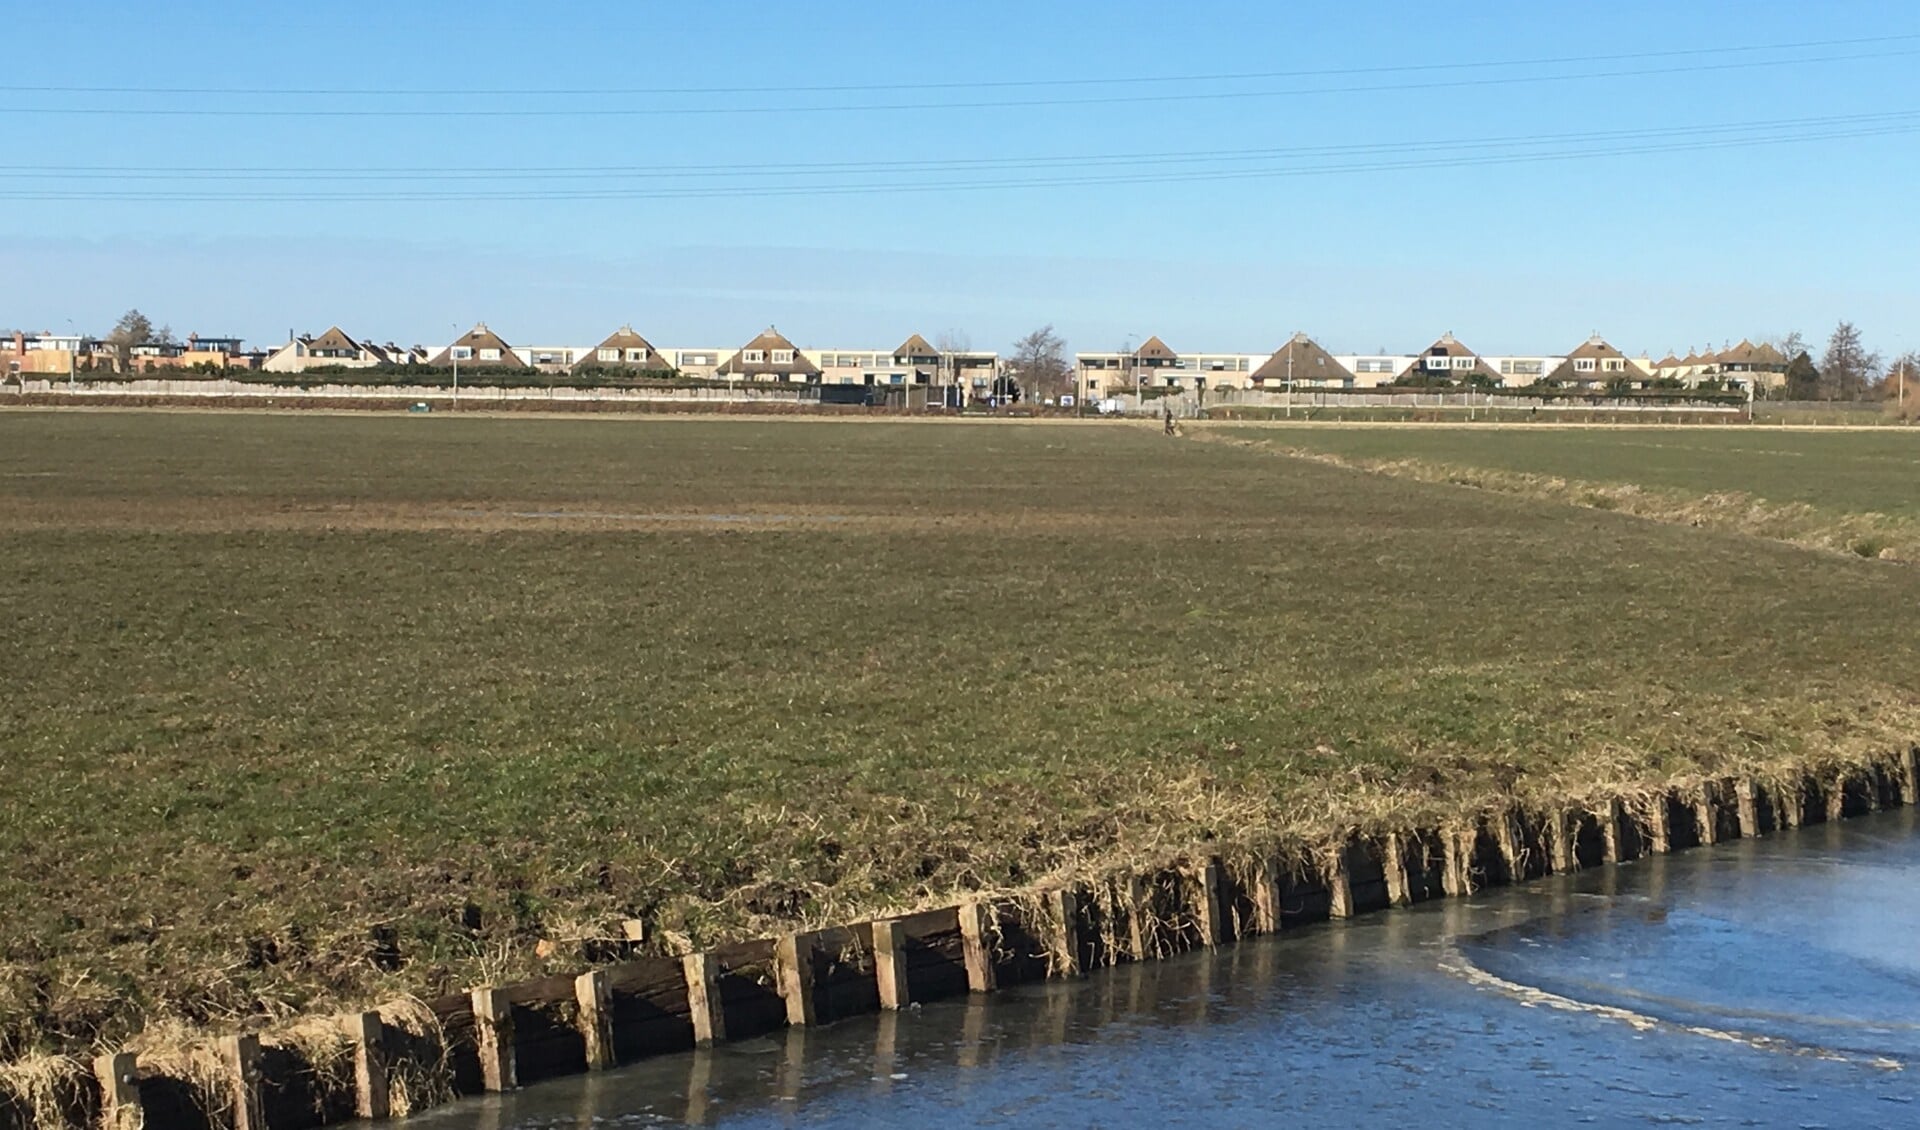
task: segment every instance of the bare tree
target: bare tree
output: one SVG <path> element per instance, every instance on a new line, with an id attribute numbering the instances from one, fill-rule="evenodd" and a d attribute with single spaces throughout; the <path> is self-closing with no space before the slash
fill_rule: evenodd
<path id="1" fill-rule="evenodd" d="M 1859 399 L 1867 393 L 1881 374 L 1881 357 L 1866 348 L 1859 330 L 1852 323 L 1842 320 L 1831 335 L 1820 365 L 1821 383 L 1829 398 Z"/>
<path id="2" fill-rule="evenodd" d="M 1072 390 L 1072 369 L 1066 358 L 1064 341 L 1049 324 L 1029 333 L 1013 344 L 1009 365 L 1018 382 L 1023 397 L 1034 400 L 1060 396 Z"/>
<path id="3" fill-rule="evenodd" d="M 127 371 L 132 349 L 136 346 L 146 344 L 154 340 L 155 331 L 150 319 L 137 309 L 131 309 L 124 313 L 103 340 L 111 349 L 116 373 L 123 373 Z"/>
<path id="4" fill-rule="evenodd" d="M 938 334 L 934 343 L 937 349 L 943 353 L 963 353 L 971 350 L 971 338 L 965 331 L 950 328 Z"/>

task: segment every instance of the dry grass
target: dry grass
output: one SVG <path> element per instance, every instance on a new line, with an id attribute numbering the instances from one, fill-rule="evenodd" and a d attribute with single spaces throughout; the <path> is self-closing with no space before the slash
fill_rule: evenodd
<path id="1" fill-rule="evenodd" d="M 1298 458 L 1420 481 L 1494 491 L 1687 526 L 1760 537 L 1858 557 L 1912 562 L 1920 559 L 1920 520 L 1874 512 L 1836 513 L 1802 502 L 1777 503 L 1742 492 L 1719 491 L 1693 495 L 1680 490 L 1567 479 L 1551 475 L 1490 469 L 1417 459 L 1364 459 L 1277 445 L 1273 451 Z"/>
<path id="2" fill-rule="evenodd" d="M 1090 883 L 1205 851 L 1236 859 L 1374 833 L 1714 775 L 1863 760 L 1920 732 L 1908 669 L 1920 615 L 1914 572 L 1516 497 L 1448 490 L 1129 428 L 206 416 L 0 414 L 0 777 L 1 845 L 18 864 L 0 883 L 0 1055 L 113 1047 L 144 1029 L 166 1040 L 562 970 L 620 918 L 644 918 L 656 946 L 700 946 L 1082 879 Z M 799 524 L 496 518 L 536 507 L 555 512 L 848 516 Z M 432 1073 L 395 1085 L 426 1101 Z M 474 525 L 423 519 L 476 510 Z"/>
<path id="3" fill-rule="evenodd" d="M 87 1107 L 83 1096 L 90 1083 L 90 1066 L 77 1057 L 37 1054 L 0 1063 L 0 1106 L 10 1105 L 26 1117 L 28 1130 L 54 1130 L 72 1125 L 74 1113 Z"/>

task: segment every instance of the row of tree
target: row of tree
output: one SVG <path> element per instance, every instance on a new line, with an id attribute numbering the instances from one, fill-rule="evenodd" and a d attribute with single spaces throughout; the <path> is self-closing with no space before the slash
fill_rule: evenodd
<path id="1" fill-rule="evenodd" d="M 1794 331 L 1773 343 L 1789 361 L 1782 395 L 1789 400 L 1866 400 L 1903 396 L 1905 383 L 1920 374 L 1920 355 L 1911 349 L 1888 361 L 1880 353 L 1868 348 L 1858 327 L 1848 321 L 1840 321 L 1830 336 L 1817 364 L 1802 335 Z"/>

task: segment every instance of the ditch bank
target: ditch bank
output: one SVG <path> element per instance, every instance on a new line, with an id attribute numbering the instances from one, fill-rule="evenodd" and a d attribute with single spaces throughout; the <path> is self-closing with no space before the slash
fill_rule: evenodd
<path id="1" fill-rule="evenodd" d="M 1544 807 L 1512 806 L 1445 826 L 1362 833 L 1318 844 L 1296 843 L 1272 852 L 1193 853 L 1149 870 L 1093 876 L 1068 885 L 980 897 L 923 913 L 752 940 L 670 957 L 607 953 L 605 964 L 510 985 L 487 985 L 431 1001 L 403 1000 L 371 1011 L 94 1058 L 52 1057 L 0 1067 L 0 1129 L 21 1130 L 92 1126 L 299 1130 L 353 1119 L 397 1117 L 475 1095 L 807 1025 L 1040 979 L 1077 977 L 1094 968 L 1153 960 L 1317 922 L 1468 895 L 1478 890 L 1920 803 L 1920 748 L 1854 765 L 1767 779 L 1709 778 Z"/>

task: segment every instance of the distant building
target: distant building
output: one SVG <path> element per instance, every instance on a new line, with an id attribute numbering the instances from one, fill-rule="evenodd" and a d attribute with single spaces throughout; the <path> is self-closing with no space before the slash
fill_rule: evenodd
<path id="1" fill-rule="evenodd" d="M 428 363 L 435 367 L 449 367 L 456 362 L 462 366 L 519 368 L 528 364 L 506 342 L 483 322 L 478 324 L 449 346 L 434 355 Z"/>
<path id="2" fill-rule="evenodd" d="M 821 377 L 820 367 L 808 358 L 788 339 L 770 326 L 718 367 L 716 374 L 719 378 L 749 381 L 801 382 L 812 383 Z"/>
<path id="3" fill-rule="evenodd" d="M 1356 376 L 1350 369 L 1303 333 L 1296 333 L 1251 373 L 1251 385 L 1256 388 L 1357 388 Z"/>
<path id="4" fill-rule="evenodd" d="M 621 373 L 636 376 L 667 376 L 674 373 L 675 366 L 644 337 L 628 325 L 624 325 L 595 347 L 579 351 L 579 355 L 572 363 L 572 372 L 579 373 L 591 371 Z"/>
<path id="5" fill-rule="evenodd" d="M 417 347 L 402 347 L 392 343 L 378 344 L 353 338 L 336 325 L 319 335 L 300 335 L 269 353 L 259 367 L 265 372 L 295 373 L 324 368 L 356 369 L 390 365 L 418 364 L 424 360 L 425 352 Z"/>
<path id="6" fill-rule="evenodd" d="M 1546 375 L 1549 381 L 1569 387 L 1603 387 L 1613 382 L 1624 380 L 1638 385 L 1652 376 L 1651 371 L 1642 367 L 1596 333 L 1565 357 L 1563 361 Z"/>

